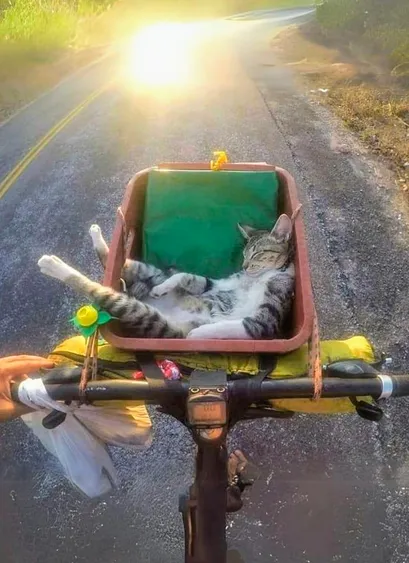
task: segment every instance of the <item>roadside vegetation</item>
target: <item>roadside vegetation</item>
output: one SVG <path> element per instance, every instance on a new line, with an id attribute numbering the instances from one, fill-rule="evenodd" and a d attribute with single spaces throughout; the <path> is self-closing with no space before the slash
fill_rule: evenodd
<path id="1" fill-rule="evenodd" d="M 371 149 L 389 159 L 397 174 L 397 182 L 404 191 L 409 190 L 409 0 L 325 0 L 317 6 L 317 21 L 285 31 L 272 44 L 281 54 L 282 58 L 301 74 L 308 81 L 311 95 L 316 98 L 316 103 L 327 104 L 342 118 L 346 125 L 356 132 Z"/>
<path id="2" fill-rule="evenodd" d="M 110 0 L 0 0 L 0 122 L 8 117 L 17 109 L 28 102 L 59 81 L 68 73 L 85 64 L 99 54 L 98 50 L 89 51 L 83 49 L 77 41 L 81 27 L 85 21 L 94 21 L 110 7 Z"/>
<path id="3" fill-rule="evenodd" d="M 33 58 L 37 57 L 50 56 L 72 44 L 75 39 L 78 26 L 83 19 L 94 17 L 106 10 L 110 5 L 110 0 L 0 0 L 0 42 L 2 50 L 20 52 Z"/>
<path id="4" fill-rule="evenodd" d="M 409 72 L 409 0 L 325 0 L 317 5 L 317 19 L 324 34 L 328 37 L 337 37 L 344 40 L 351 40 L 359 38 L 360 42 L 367 47 L 368 51 L 377 56 L 381 55 L 394 69 L 401 68 L 401 72 Z M 404 69 L 404 65 L 408 66 Z"/>

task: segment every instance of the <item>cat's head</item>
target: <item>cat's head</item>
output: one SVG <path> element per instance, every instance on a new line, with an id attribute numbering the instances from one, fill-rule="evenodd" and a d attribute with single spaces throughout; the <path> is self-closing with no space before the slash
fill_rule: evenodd
<path id="1" fill-rule="evenodd" d="M 238 224 L 238 228 L 247 242 L 243 252 L 244 259 L 243 264 L 243 269 L 250 273 L 256 273 L 261 270 L 274 268 L 279 269 L 285 266 L 290 259 L 292 230 L 293 226 L 291 220 L 287 215 L 283 214 L 279 218 L 271 231 L 262 230 L 258 230 L 252 227 Z"/>

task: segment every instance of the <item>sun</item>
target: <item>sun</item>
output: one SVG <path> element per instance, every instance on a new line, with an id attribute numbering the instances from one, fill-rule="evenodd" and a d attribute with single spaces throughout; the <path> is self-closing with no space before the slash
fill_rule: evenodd
<path id="1" fill-rule="evenodd" d="M 188 24 L 176 23 L 165 23 L 154 25 L 141 30 L 133 39 L 127 52 L 126 71 L 127 78 L 138 85 L 153 88 L 170 85 L 180 85 L 186 83 L 191 77 L 193 70 L 193 58 L 192 53 L 195 41 L 195 34 L 192 26 Z"/>

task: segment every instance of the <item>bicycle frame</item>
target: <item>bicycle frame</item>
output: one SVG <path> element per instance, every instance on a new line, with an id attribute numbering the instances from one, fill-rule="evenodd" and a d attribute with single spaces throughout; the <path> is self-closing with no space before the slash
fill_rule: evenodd
<path id="1" fill-rule="evenodd" d="M 179 510 L 182 514 L 185 534 L 185 563 L 227 563 L 226 518 L 227 512 L 241 508 L 241 501 L 234 507 L 228 505 L 228 495 L 233 489 L 229 488 L 228 473 L 228 458 L 226 440 L 228 432 L 238 420 L 243 419 L 243 413 L 252 403 L 246 398 L 233 397 L 228 391 L 228 382 L 226 374 L 222 372 L 204 372 L 196 371 L 190 376 L 188 400 L 163 406 L 163 412 L 169 414 L 188 427 L 197 446 L 196 467 L 195 480 L 187 495 L 182 495 L 179 500 Z M 199 412 L 193 409 L 199 404 Z M 275 410 L 271 408 L 270 415 Z"/>
<path id="2" fill-rule="evenodd" d="M 185 563 L 226 563 L 227 551 L 226 526 L 228 480 L 228 460 L 226 444 L 227 433 L 236 420 L 234 402 L 229 397 L 227 375 L 222 372 L 207 372 L 194 371 L 190 378 L 188 396 L 183 400 L 162 405 L 162 410 L 175 418 L 189 429 L 197 447 L 195 480 L 188 493 L 179 498 L 179 510 L 182 514 L 185 534 Z"/>
<path id="3" fill-rule="evenodd" d="M 185 563 L 226 563 L 227 552 L 226 531 L 227 491 L 228 484 L 227 473 L 227 451 L 225 443 L 218 445 L 206 445 L 198 444 L 196 463 L 196 476 L 188 497 L 182 497 L 178 508 L 182 513 L 185 532 Z"/>

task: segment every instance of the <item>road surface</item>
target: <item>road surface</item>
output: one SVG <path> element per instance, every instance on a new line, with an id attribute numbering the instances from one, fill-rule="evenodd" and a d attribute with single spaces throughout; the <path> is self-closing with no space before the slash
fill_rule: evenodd
<path id="1" fill-rule="evenodd" d="M 324 338 L 340 338 L 361 333 L 392 354 L 396 371 L 408 369 L 409 301 L 407 278 L 409 270 L 407 212 L 384 163 L 375 160 L 321 107 L 311 102 L 291 71 L 272 58 L 267 40 L 299 11 L 265 15 L 262 19 L 231 21 L 222 34 L 207 42 L 197 55 L 196 78 L 188 87 L 149 93 L 117 80 L 63 129 L 28 166 L 0 201 L 0 322 L 1 354 L 20 352 L 44 353 L 72 331 L 67 321 L 80 302 L 72 292 L 53 280 L 41 277 L 36 264 L 41 254 L 53 252 L 96 279 L 102 275 L 86 234 L 91 223 L 98 222 L 109 238 L 125 183 L 135 171 L 163 160 L 208 160 L 213 150 L 226 148 L 232 160 L 266 161 L 280 164 L 295 174 L 304 206 L 316 298 Z M 375 425 L 353 417 L 297 417 L 292 420 L 244 423 L 232 432 L 232 446 L 241 445 L 261 470 L 261 476 L 248 495 L 245 509 L 229 521 L 228 534 L 231 561 L 254 563 L 406 563 L 409 559 L 409 472 L 408 403 L 403 400 L 390 405 L 381 424 Z M 115 449 L 114 456 L 122 478 L 121 488 L 105 499 L 91 501 L 80 497 L 61 477 L 58 466 L 18 420 L 0 428 L 0 560 L 4 563 L 180 563 L 182 559 L 182 530 L 177 508 L 177 496 L 191 482 L 193 448 L 185 430 L 165 417 L 158 417 L 153 447 L 139 455 Z M 120 59 L 114 56 L 64 82 L 0 128 L 0 178 L 5 177 L 39 139 L 84 99 L 116 75 Z"/>

